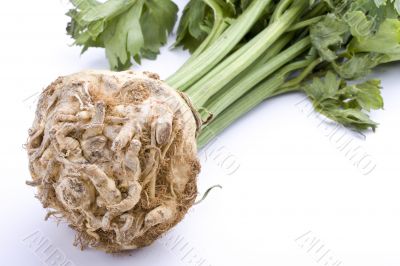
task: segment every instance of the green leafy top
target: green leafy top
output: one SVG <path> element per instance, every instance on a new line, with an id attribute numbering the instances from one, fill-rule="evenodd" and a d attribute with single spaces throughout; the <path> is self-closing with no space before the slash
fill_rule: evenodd
<path id="1" fill-rule="evenodd" d="M 83 46 L 82 53 L 91 47 L 102 47 L 106 49 L 106 54 L 112 69 L 117 70 L 122 70 L 131 67 L 131 58 L 140 63 L 141 58 L 155 59 L 159 53 L 160 47 L 166 43 L 168 34 L 172 31 L 176 21 L 178 8 L 171 0 L 111 0 L 101 3 L 95 0 L 73 0 L 71 1 L 75 8 L 70 10 L 67 15 L 71 17 L 71 21 L 68 25 L 67 30 L 68 34 L 75 40 L 75 45 Z"/>
<path id="2" fill-rule="evenodd" d="M 399 18 L 400 4 L 400 0 L 392 1 L 367 0 L 345 1 L 324 0 L 331 9 L 331 13 L 326 15 L 323 20 L 310 27 L 310 34 L 313 45 L 317 50 L 322 58 L 330 63 L 335 71 L 342 77 L 346 79 L 354 79 L 359 78 L 368 74 L 370 70 L 380 64 L 400 59 L 400 23 Z"/>
<path id="3" fill-rule="evenodd" d="M 328 72 L 323 78 L 316 77 L 302 87 L 313 102 L 315 109 L 329 118 L 346 126 L 359 130 L 371 129 L 375 130 L 377 124 L 370 119 L 368 115 L 369 110 L 383 108 L 383 102 L 380 92 L 380 82 L 376 80 L 371 80 L 358 84 L 349 86 L 346 81 L 362 78 L 368 75 L 372 69 L 380 64 L 400 59 L 400 38 L 399 1 L 389 1 L 365 0 L 345 1 L 325 0 L 330 10 L 321 21 L 310 27 L 310 35 L 314 49 L 316 49 L 323 60 L 329 63 L 318 70 Z"/>
<path id="4" fill-rule="evenodd" d="M 210 9 L 207 6 L 203 0 L 191 0 L 185 7 L 182 17 L 179 24 L 178 33 L 176 41 L 175 46 L 182 46 L 192 52 L 202 43 L 210 32 L 213 22 L 213 16 Z"/>
<path id="5" fill-rule="evenodd" d="M 369 116 L 367 112 L 383 108 L 383 100 L 380 93 L 380 80 L 371 80 L 361 83 L 353 85 L 349 85 L 332 72 L 328 72 L 323 78 L 314 78 L 313 81 L 304 86 L 304 90 L 313 103 L 315 109 L 323 115 L 348 127 L 358 130 L 365 130 L 371 128 L 375 130 L 377 124 L 369 118 Z"/>

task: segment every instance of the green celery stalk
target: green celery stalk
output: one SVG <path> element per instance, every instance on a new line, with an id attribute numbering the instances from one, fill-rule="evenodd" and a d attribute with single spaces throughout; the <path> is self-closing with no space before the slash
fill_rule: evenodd
<path id="1" fill-rule="evenodd" d="M 299 0 L 278 19 L 271 24 L 253 39 L 217 66 L 195 84 L 190 87 L 186 92 L 190 97 L 196 107 L 200 108 L 215 94 L 219 92 L 225 85 L 231 81 L 238 75 L 251 65 L 269 48 L 282 36 L 291 25 L 299 19 L 301 15 L 308 6 L 308 1 L 303 0 Z"/>
<path id="2" fill-rule="evenodd" d="M 194 83 L 209 71 L 216 65 L 223 60 L 226 55 L 230 53 L 233 49 L 250 29 L 261 15 L 263 11 L 272 0 L 255 0 L 237 20 L 233 22 L 231 26 L 227 28 L 221 36 L 207 49 L 199 55 L 192 61 L 185 65 L 165 81 L 170 85 L 180 90 L 184 90 Z"/>

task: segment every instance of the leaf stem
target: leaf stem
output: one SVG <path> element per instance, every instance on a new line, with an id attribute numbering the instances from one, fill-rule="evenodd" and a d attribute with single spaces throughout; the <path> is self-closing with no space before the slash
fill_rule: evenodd
<path id="1" fill-rule="evenodd" d="M 227 84 L 256 61 L 267 49 L 271 47 L 300 16 L 307 6 L 308 1 L 304 0 L 299 0 L 276 21 L 271 24 L 259 34 L 249 42 L 214 68 L 206 75 L 194 85 L 190 87 L 187 93 L 191 98 L 197 108 L 203 107 L 203 106 L 211 97 L 217 93 Z"/>
<path id="2" fill-rule="evenodd" d="M 260 82 L 286 64 L 290 62 L 305 51 L 311 47 L 311 41 L 309 37 L 307 37 L 302 40 L 296 43 L 279 54 L 271 59 L 269 62 L 255 69 L 246 75 L 241 78 L 240 81 L 235 84 L 218 97 L 219 98 L 212 99 L 211 103 L 207 104 L 206 108 L 215 116 L 218 116 L 221 112 L 251 89 Z"/>
<path id="3" fill-rule="evenodd" d="M 258 19 L 266 7 L 272 0 L 255 0 L 241 16 L 233 22 L 231 26 L 227 28 L 217 40 L 207 49 L 191 62 L 185 65 L 180 69 L 166 81 L 170 86 L 183 91 L 202 77 L 230 53 L 233 49 L 250 29 Z"/>
<path id="4" fill-rule="evenodd" d="M 305 28 L 309 26 L 319 22 L 324 16 L 318 16 L 304 21 L 302 21 L 294 25 L 290 28 L 289 27 L 288 32 L 295 31 L 300 29 Z"/>
<path id="5" fill-rule="evenodd" d="M 199 148 L 203 148 L 206 144 L 230 125 L 265 100 L 282 94 L 294 91 L 299 91 L 301 88 L 293 86 L 289 87 L 285 86 L 285 82 L 288 76 L 295 71 L 303 68 L 307 68 L 311 63 L 317 61 L 312 58 L 292 63 L 284 67 L 267 80 L 259 84 L 246 94 L 228 107 L 208 125 L 202 129 L 200 136 L 198 138 L 198 144 Z"/>
<path id="6" fill-rule="evenodd" d="M 193 61 L 212 44 L 215 40 L 219 38 L 219 37 L 229 25 L 228 24 L 224 19 L 224 16 L 223 11 L 218 3 L 214 0 L 203 0 L 205 3 L 211 7 L 214 13 L 214 24 L 212 29 L 210 33 L 207 37 L 195 51 L 185 63 L 183 66 L 187 65 Z"/>

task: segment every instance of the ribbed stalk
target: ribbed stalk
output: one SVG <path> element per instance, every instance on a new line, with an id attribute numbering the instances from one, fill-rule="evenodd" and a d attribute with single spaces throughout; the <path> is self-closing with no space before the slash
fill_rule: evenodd
<path id="1" fill-rule="evenodd" d="M 255 88 L 246 94 L 228 107 L 208 125 L 203 129 L 198 139 L 198 144 L 199 148 L 203 147 L 211 140 L 235 121 L 265 100 L 280 94 L 294 90 L 291 88 L 287 88 L 284 86 L 287 76 L 295 70 L 307 67 L 312 62 L 309 60 L 304 60 L 290 64 L 283 68 L 270 78 L 256 86 Z M 284 88 L 279 92 L 280 87 Z"/>
<path id="2" fill-rule="evenodd" d="M 280 68 L 286 64 L 290 63 L 292 61 L 298 56 L 310 48 L 311 42 L 310 38 L 306 36 L 306 38 L 296 43 L 289 48 L 282 52 L 278 55 L 272 58 L 268 63 L 263 65 L 252 71 L 246 75 L 230 88 L 222 93 L 218 98 L 212 100 L 211 103 L 207 104 L 207 110 L 211 112 L 215 116 L 217 116 L 230 105 L 237 100 L 256 85 L 263 80 Z"/>
<path id="3" fill-rule="evenodd" d="M 258 19 L 271 0 L 255 0 L 240 17 L 235 20 L 230 27 L 226 29 L 222 35 L 207 49 L 191 62 L 185 65 L 166 81 L 171 86 L 180 90 L 184 90 L 197 81 L 228 55 L 233 49 L 243 38 L 248 32 Z"/>
<path id="4" fill-rule="evenodd" d="M 249 42 L 214 68 L 204 77 L 190 88 L 187 92 L 197 108 L 201 108 L 211 97 L 220 91 L 223 87 L 251 65 L 269 48 L 280 38 L 291 25 L 295 23 L 308 5 L 308 1 L 304 0 L 300 0 L 291 8 L 259 34 Z"/>

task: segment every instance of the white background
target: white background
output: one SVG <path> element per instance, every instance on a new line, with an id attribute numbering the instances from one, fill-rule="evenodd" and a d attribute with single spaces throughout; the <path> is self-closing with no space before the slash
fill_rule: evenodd
<path id="1" fill-rule="evenodd" d="M 29 178 L 26 153 L 23 147 L 33 118 L 37 93 L 57 77 L 90 68 L 104 69 L 108 67 L 103 50 L 92 49 L 81 57 L 79 48 L 69 46 L 72 42 L 65 34 L 67 3 L 57 0 L 26 1 L 2 1 L 0 9 L 0 181 L 0 265 L 52 265 L 48 257 L 55 251 L 65 257 L 66 265 L 120 266 L 125 265 L 196 265 L 195 261 L 204 261 L 203 265 L 272 265 L 276 266 L 293 265 L 333 265 L 336 260 L 342 265 L 389 266 L 400 265 L 400 194 L 399 129 L 400 115 L 399 64 L 381 67 L 372 75 L 383 79 L 385 110 L 373 113 L 373 118 L 381 123 L 376 133 L 366 134 L 367 138 L 339 128 L 334 134 L 335 126 L 324 123 L 307 109 L 302 94 L 294 94 L 269 100 L 229 128 L 210 146 L 200 152 L 204 168 L 199 178 L 199 188 L 202 193 L 212 185 L 221 184 L 224 188 L 214 190 L 204 202 L 194 208 L 184 221 L 165 237 L 150 247 L 121 256 L 110 255 L 91 250 L 83 252 L 72 246 L 74 234 L 65 224 L 57 225 L 55 221 L 44 222 L 45 211 L 34 197 L 34 190 L 24 184 Z M 187 53 L 176 51 L 170 52 L 166 47 L 157 61 L 146 61 L 140 68 L 160 73 L 164 79 L 173 73 L 187 57 Z M 34 236 L 46 241 L 48 250 L 29 245 Z M 357 151 L 354 158 L 348 150 Z M 176 1 L 182 6 L 186 1 Z M 318 261 L 327 252 L 326 256 Z"/>

